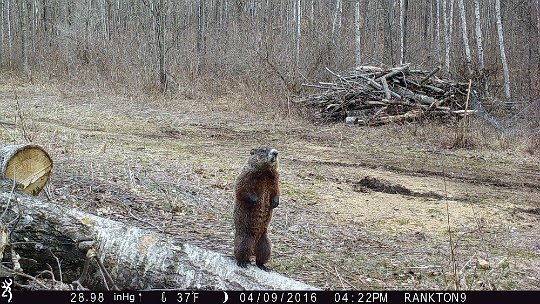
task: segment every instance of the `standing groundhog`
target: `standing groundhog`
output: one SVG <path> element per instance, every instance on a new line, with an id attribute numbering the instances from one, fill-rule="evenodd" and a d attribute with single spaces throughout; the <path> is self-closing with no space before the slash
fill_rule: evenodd
<path id="1" fill-rule="evenodd" d="M 255 254 L 256 264 L 259 268 L 268 271 L 269 269 L 264 264 L 269 261 L 271 254 L 271 245 L 267 235 L 268 226 L 272 216 L 273 209 L 278 206 L 280 193 L 279 185 L 278 160 L 278 150 L 268 147 L 262 147 L 260 148 L 252 149 L 248 158 L 235 182 L 235 200 L 234 217 L 235 231 L 234 254 L 239 266 L 246 267 L 250 262 L 250 258 Z"/>

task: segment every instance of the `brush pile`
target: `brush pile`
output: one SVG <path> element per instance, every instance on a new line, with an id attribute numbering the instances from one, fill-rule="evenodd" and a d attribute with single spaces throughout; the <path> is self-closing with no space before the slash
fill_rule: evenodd
<path id="1" fill-rule="evenodd" d="M 327 69 L 333 76 L 332 82 L 320 82 L 316 84 L 303 84 L 303 86 L 319 89 L 321 93 L 304 97 L 295 102 L 315 108 L 315 121 L 327 122 L 344 121 L 349 124 L 372 125 L 379 125 L 394 122 L 402 122 L 437 117 L 449 118 L 454 117 L 460 117 L 474 112 L 467 103 L 468 84 L 437 77 L 438 68 L 431 71 L 413 70 L 408 65 L 387 69 L 371 66 L 361 66 L 345 74 L 341 75 Z"/>

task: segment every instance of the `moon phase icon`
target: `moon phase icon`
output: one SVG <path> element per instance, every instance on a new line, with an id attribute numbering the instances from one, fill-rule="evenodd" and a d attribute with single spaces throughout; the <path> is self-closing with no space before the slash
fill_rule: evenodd
<path id="1" fill-rule="evenodd" d="M 226 303 L 228 300 L 228 296 L 227 292 L 223 291 L 224 293 L 224 302 L 222 303 Z"/>

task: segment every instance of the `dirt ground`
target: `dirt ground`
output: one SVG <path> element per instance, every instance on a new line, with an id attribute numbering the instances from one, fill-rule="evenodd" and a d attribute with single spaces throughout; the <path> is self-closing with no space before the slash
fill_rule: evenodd
<path id="1" fill-rule="evenodd" d="M 524 142 L 499 135 L 479 121 L 473 121 L 478 144 L 472 149 L 446 149 L 456 129 L 437 122 L 369 128 L 338 124 L 316 125 L 283 111 L 263 110 L 230 94 L 219 97 L 195 96 L 190 99 L 107 95 L 90 91 L 70 92 L 70 88 L 56 88 L 33 85 L 17 85 L 0 82 L 0 135 L 0 142 L 21 144 L 26 138 L 47 148 L 55 162 L 52 179 L 46 191 L 52 201 L 120 221 L 169 233 L 182 240 L 228 255 L 232 254 L 233 182 L 251 147 L 272 146 L 279 150 L 282 181 L 282 197 L 271 224 L 270 237 L 274 245 L 272 263 L 276 272 L 326 289 L 540 289 L 540 157 L 523 151 Z"/>

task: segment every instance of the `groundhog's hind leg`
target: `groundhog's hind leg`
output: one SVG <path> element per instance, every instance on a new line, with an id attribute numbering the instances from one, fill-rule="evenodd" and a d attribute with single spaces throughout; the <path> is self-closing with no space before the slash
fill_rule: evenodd
<path id="1" fill-rule="evenodd" d="M 234 255 L 237 261 L 237 265 L 241 267 L 247 267 L 247 266 L 250 262 L 250 258 L 251 258 L 254 245 L 254 241 L 253 237 L 245 236 L 241 239 L 237 239 L 235 242 L 234 253 Z"/>
<path id="2" fill-rule="evenodd" d="M 263 264 L 267 263 L 270 259 L 271 253 L 271 244 L 269 239 L 268 238 L 266 233 L 262 235 L 257 243 L 256 250 L 256 265 L 260 268 L 266 271 L 272 270 Z"/>

